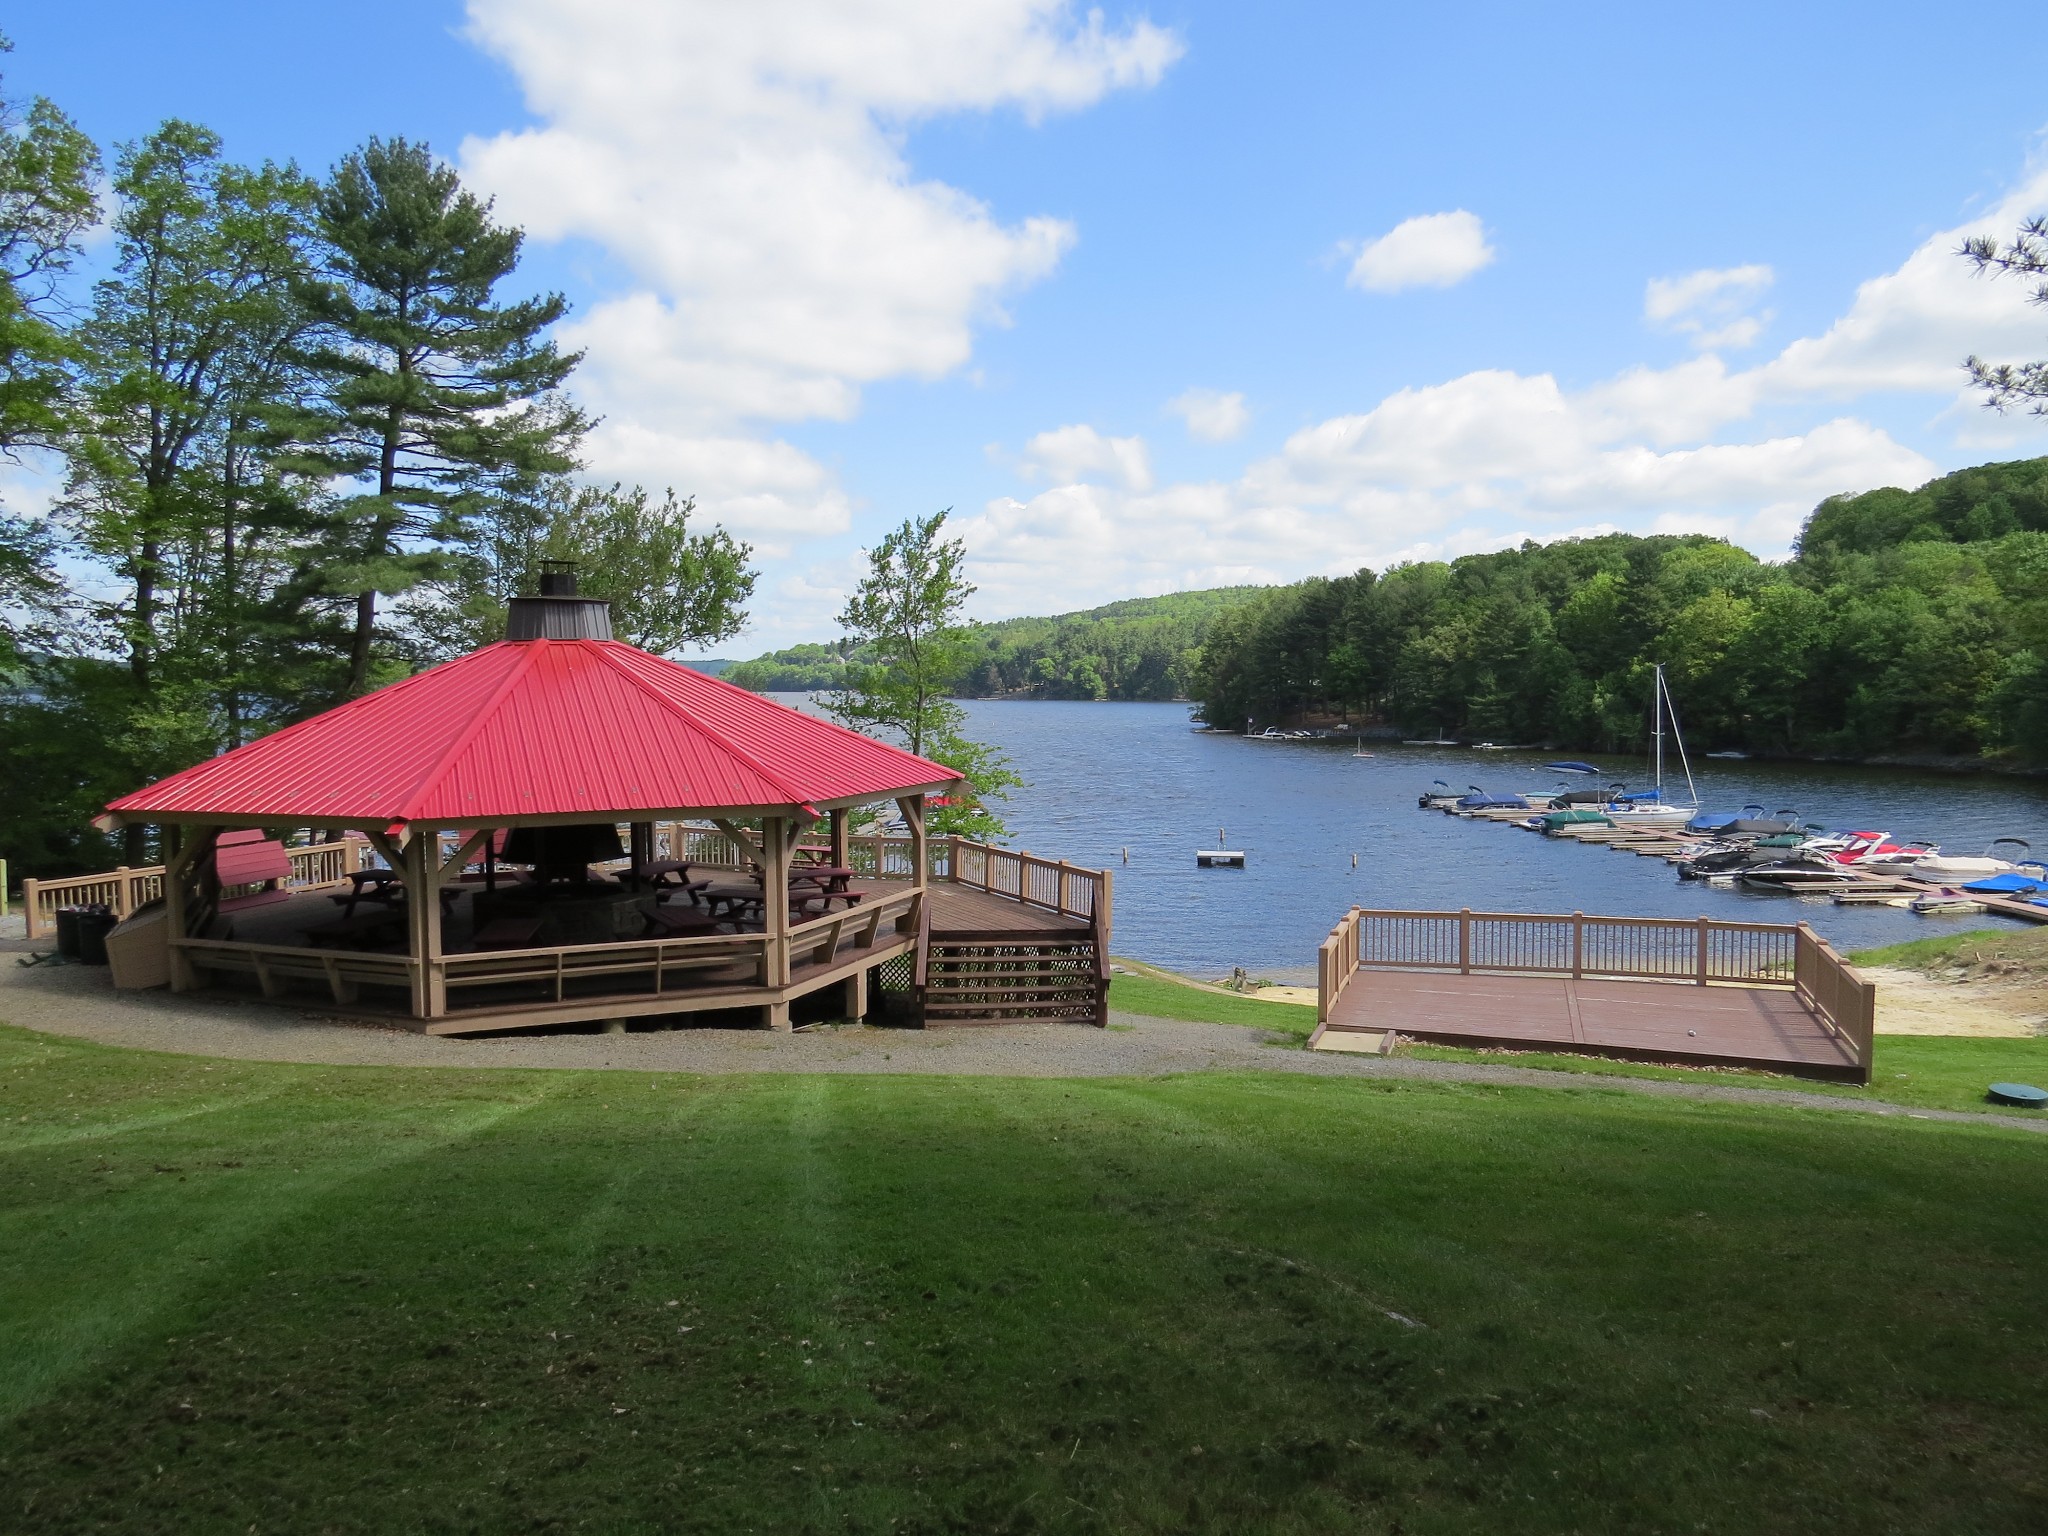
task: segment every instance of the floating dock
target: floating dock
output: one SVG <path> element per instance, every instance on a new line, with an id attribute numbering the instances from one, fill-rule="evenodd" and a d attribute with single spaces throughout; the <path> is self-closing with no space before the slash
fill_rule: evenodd
<path id="1" fill-rule="evenodd" d="M 1680 828 L 1620 827 L 1610 824 L 1588 823 L 1561 827 L 1546 835 L 1678 863 L 1686 856 L 1684 849 L 1710 838 L 1711 834 L 1689 833 Z M 1961 889 L 1958 885 L 1873 873 L 1860 875 L 1854 882 L 1833 884 L 1790 894 L 1824 896 L 1840 904 L 1898 904 L 1922 896 Z M 1965 892 L 1966 899 L 1979 904 L 1989 913 L 2033 924 L 2048 924 L 2048 908 L 2023 901 Z M 1463 819 L 1499 822 L 1522 827 L 1538 810 L 1486 809 L 1473 811 L 1446 811 Z"/>

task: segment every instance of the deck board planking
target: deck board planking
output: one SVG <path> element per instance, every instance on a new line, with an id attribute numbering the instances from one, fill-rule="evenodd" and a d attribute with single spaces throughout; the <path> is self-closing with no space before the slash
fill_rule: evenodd
<path id="1" fill-rule="evenodd" d="M 1697 1064 L 1762 1067 L 1805 1075 L 1860 1080 L 1852 1053 L 1809 1013 L 1790 989 L 1520 975 L 1474 974 L 1366 969 L 1355 974 L 1338 999 L 1326 1030 L 1371 1033 L 1394 1031 L 1411 1038 L 1452 1045 L 1539 1048 Z"/>

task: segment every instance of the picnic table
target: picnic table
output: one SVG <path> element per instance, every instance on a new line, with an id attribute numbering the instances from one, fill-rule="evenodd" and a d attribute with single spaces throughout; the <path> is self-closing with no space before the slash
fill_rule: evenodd
<path id="1" fill-rule="evenodd" d="M 807 865 L 794 868 L 790 876 L 792 883 L 803 882 L 817 884 L 828 894 L 838 895 L 847 893 L 851 879 L 855 878 L 858 872 L 850 868 L 825 865 Z"/>
<path id="2" fill-rule="evenodd" d="M 347 872 L 352 887 L 349 892 L 335 895 L 332 899 L 342 904 L 344 917 L 353 917 L 358 903 L 362 901 L 392 902 L 403 898 L 403 886 L 399 872 L 386 868 L 373 868 Z"/>

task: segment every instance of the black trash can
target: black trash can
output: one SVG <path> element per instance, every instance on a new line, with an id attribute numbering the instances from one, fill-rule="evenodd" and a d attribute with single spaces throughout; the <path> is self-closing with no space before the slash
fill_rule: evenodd
<path id="1" fill-rule="evenodd" d="M 108 961 L 106 939 L 118 921 L 110 907 L 105 905 L 82 907 L 77 916 L 78 961 L 90 965 L 106 965 Z"/>
<path id="2" fill-rule="evenodd" d="M 79 915 L 86 909 L 78 906 L 63 906 L 56 909 L 55 915 L 57 951 L 60 956 L 75 960 L 79 958 Z"/>

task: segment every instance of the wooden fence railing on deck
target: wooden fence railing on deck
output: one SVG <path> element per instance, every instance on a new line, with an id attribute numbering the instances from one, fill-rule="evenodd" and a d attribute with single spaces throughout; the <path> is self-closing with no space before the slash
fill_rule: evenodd
<path id="1" fill-rule="evenodd" d="M 163 866 L 121 867 L 107 873 L 47 880 L 24 880 L 23 902 L 29 939 L 42 938 L 53 932 L 57 908 L 75 905 L 106 905 L 121 919 L 162 895 Z M 340 883 L 349 872 L 365 867 L 368 843 L 352 836 L 340 841 L 286 849 L 292 872 L 285 884 L 289 889 L 310 889 Z M 231 896 L 257 887 L 228 887 L 222 895 Z"/>
<path id="2" fill-rule="evenodd" d="M 1810 926 L 1607 916 L 1398 911 L 1351 908 L 1320 946 L 1318 961 L 1318 1019 L 1327 1024 L 1340 996 L 1361 970 L 1378 969 L 1549 975 L 1576 978 L 1649 980 L 1795 989 L 1802 1004 L 1853 1054 L 1867 1076 L 1871 1059 L 1875 987 L 1857 974 Z"/>
<path id="3" fill-rule="evenodd" d="M 1874 1045 L 1875 983 L 1864 980 L 1830 945 L 1804 922 L 1799 925 L 1795 967 L 1795 984 L 1800 1001 L 1852 1051 L 1868 1079 Z"/>

